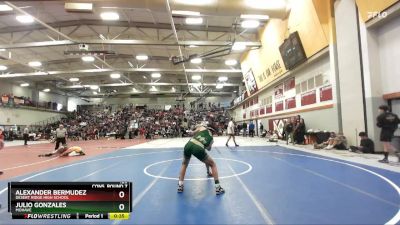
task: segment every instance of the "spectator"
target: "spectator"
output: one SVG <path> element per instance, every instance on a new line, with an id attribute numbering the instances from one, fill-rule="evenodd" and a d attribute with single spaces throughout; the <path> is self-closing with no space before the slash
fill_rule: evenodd
<path id="1" fill-rule="evenodd" d="M 26 126 L 23 131 L 24 146 L 25 144 L 26 146 L 29 138 L 29 128 L 30 127 Z"/>
<path id="2" fill-rule="evenodd" d="M 299 115 L 298 114 L 295 118 L 296 122 L 299 123 L 301 119 L 301 116 Z M 304 122 L 304 121 L 303 120 L 303 122 Z"/>
<path id="3" fill-rule="evenodd" d="M 12 127 L 10 127 L 9 130 L 8 135 L 8 139 L 9 141 L 13 141 L 14 139 L 14 132 Z"/>
<path id="4" fill-rule="evenodd" d="M 134 135 L 133 130 L 133 128 L 129 128 L 128 131 L 128 137 L 129 139 L 133 139 L 133 133 Z"/>
<path id="5" fill-rule="evenodd" d="M 94 130 L 94 139 L 97 140 L 99 139 L 99 131 L 96 127 Z"/>
<path id="6" fill-rule="evenodd" d="M 1 151 L 4 147 L 4 135 L 3 130 L 4 129 L 0 128 L 0 149 Z"/>
<path id="7" fill-rule="evenodd" d="M 295 135 L 294 139 L 296 144 L 304 144 L 305 138 L 306 128 L 304 122 L 304 118 L 303 120 L 302 118 L 297 121 L 297 124 L 295 128 Z"/>
<path id="8" fill-rule="evenodd" d="M 274 131 L 276 132 L 273 132 L 273 134 L 270 134 L 268 140 L 270 142 L 278 142 L 278 140 L 280 137 L 278 131 Z"/>
<path id="9" fill-rule="evenodd" d="M 330 144 L 326 147 L 323 149 L 330 150 L 334 148 L 338 150 L 346 150 L 347 148 L 347 140 L 345 136 L 341 133 L 338 133 L 331 144 Z"/>
<path id="10" fill-rule="evenodd" d="M 365 132 L 360 132 L 359 134 L 360 140 L 361 138 L 360 145 L 361 146 L 350 146 L 350 151 L 358 153 L 374 153 L 374 142 L 369 138 Z"/>
<path id="11" fill-rule="evenodd" d="M 264 130 L 264 127 L 262 123 L 260 121 L 260 129 L 259 127 L 260 131 L 260 135 L 263 134 Z"/>
<path id="12" fill-rule="evenodd" d="M 247 123 L 244 121 L 242 125 L 243 133 L 243 137 L 247 136 Z"/>
<path id="13" fill-rule="evenodd" d="M 284 127 L 284 136 L 286 140 L 286 143 L 288 146 L 289 140 L 290 137 L 292 144 L 294 144 L 293 133 L 294 130 L 293 127 L 292 119 L 288 120 L 290 121 L 285 120 L 284 123 L 285 124 Z"/>
<path id="14" fill-rule="evenodd" d="M 333 146 L 334 144 L 334 142 L 336 135 L 333 131 L 332 133 L 331 131 L 330 136 L 327 141 L 323 142 L 320 144 L 315 143 L 314 145 L 314 149 L 323 149 L 329 146 Z"/>
<path id="15" fill-rule="evenodd" d="M 240 131 L 242 130 L 242 125 L 241 124 L 237 124 L 237 128 L 236 131 L 237 135 L 240 135 Z"/>
<path id="16" fill-rule="evenodd" d="M 251 122 L 250 120 L 249 129 L 249 135 L 250 137 L 254 137 L 255 129 L 255 125 L 252 120 Z"/>
<path id="17" fill-rule="evenodd" d="M 296 136 L 295 132 L 295 129 L 297 125 L 297 122 L 295 118 L 293 117 L 290 118 L 290 119 L 292 126 L 292 132 L 290 134 L 291 141 L 294 146 L 295 142 L 295 134 Z"/>

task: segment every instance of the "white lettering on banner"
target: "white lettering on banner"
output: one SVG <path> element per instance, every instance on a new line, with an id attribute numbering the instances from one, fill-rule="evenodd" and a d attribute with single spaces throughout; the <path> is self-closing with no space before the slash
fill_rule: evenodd
<path id="1" fill-rule="evenodd" d="M 376 11 L 371 11 L 369 12 L 368 13 L 368 19 L 371 19 L 376 17 L 381 18 L 386 18 L 388 14 L 386 11 L 382 12 Z"/>

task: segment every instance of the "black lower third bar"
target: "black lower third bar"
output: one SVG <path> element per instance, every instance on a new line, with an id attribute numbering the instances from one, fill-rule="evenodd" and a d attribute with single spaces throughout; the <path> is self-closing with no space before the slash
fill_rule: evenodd
<path id="1" fill-rule="evenodd" d="M 12 214 L 12 219 L 108 219 L 108 213 L 57 213 L 14 213 L 16 214 Z"/>

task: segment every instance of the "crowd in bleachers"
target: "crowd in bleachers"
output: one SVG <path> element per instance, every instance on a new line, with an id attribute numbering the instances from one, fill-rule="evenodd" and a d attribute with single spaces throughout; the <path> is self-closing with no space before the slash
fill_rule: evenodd
<path id="1" fill-rule="evenodd" d="M 224 128 L 229 121 L 224 108 L 220 108 L 216 105 L 210 104 L 211 107 L 204 106 L 194 109 L 195 108 L 188 109 L 183 106 L 172 106 L 169 110 L 151 109 L 145 106 L 141 107 L 136 107 L 132 105 L 128 105 L 116 107 L 107 106 L 94 110 L 89 107 L 82 107 L 78 110 L 71 113 L 59 122 L 37 128 L 37 132 L 41 134 L 46 139 L 50 138 L 60 123 L 67 129 L 69 139 L 74 140 L 92 140 L 107 137 L 113 137 L 123 139 L 128 138 L 143 137 L 150 139 L 157 137 L 165 138 L 170 137 L 180 137 L 189 136 L 191 130 L 193 130 L 197 123 L 202 122 L 213 128 L 217 135 L 222 135 Z"/>
<path id="2" fill-rule="evenodd" d="M 47 139 L 51 139 L 59 125 L 62 123 L 67 130 L 69 140 L 94 140 L 112 137 L 118 139 L 131 139 L 139 137 L 148 139 L 191 136 L 192 132 L 199 123 L 206 125 L 211 128 L 215 135 L 223 135 L 227 129 L 230 117 L 225 109 L 218 104 L 210 104 L 203 103 L 199 104 L 190 104 L 190 108 L 178 105 L 173 106 L 167 110 L 155 109 L 151 109 L 145 106 L 136 106 L 132 105 L 116 106 L 80 107 L 75 111 L 70 113 L 59 121 L 42 126 L 29 126 L 29 140 Z M 237 136 L 251 137 L 258 136 L 266 138 L 269 142 L 276 142 L 280 139 L 285 141 L 288 144 L 313 144 L 315 149 L 333 149 L 344 150 L 348 149 L 355 152 L 374 153 L 374 144 L 368 137 L 365 132 L 360 132 L 360 138 L 363 142 L 361 146 L 348 146 L 346 137 L 341 133 L 306 130 L 306 125 L 303 118 L 299 116 L 282 119 L 283 125 L 279 123 L 275 130 L 264 129 L 264 125 L 261 123 L 257 124 L 253 121 L 245 121 L 236 123 L 234 131 Z M 22 139 L 22 127 L 10 126 L 4 130 L 5 140 L 10 141 L 14 139 Z"/>

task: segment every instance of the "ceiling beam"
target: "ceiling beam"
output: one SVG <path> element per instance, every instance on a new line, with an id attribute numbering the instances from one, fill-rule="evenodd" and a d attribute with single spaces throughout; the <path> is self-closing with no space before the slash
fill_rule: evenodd
<path id="1" fill-rule="evenodd" d="M 104 84 L 100 84 L 97 86 L 102 87 L 126 87 L 138 85 L 149 86 L 185 86 L 189 85 L 194 86 L 200 84 L 198 83 L 156 83 L 150 82 L 148 83 L 122 83 Z M 66 89 L 80 89 L 87 88 L 82 85 L 73 85 L 69 86 L 61 86 L 57 88 Z M 229 83 L 225 83 L 222 85 L 229 87 L 237 87 L 242 86 L 239 84 Z M 217 83 L 203 83 L 200 85 L 205 86 L 217 86 Z"/>
<path id="2" fill-rule="evenodd" d="M 6 44 L 0 44 L 0 48 L 5 49 L 29 48 L 42 47 L 60 46 L 73 45 L 81 43 L 99 45 L 130 45 L 153 46 L 189 46 L 193 45 L 200 46 L 215 46 L 213 47 L 222 46 L 232 46 L 233 42 L 229 41 L 177 41 L 169 41 L 147 40 L 137 40 L 133 39 L 129 40 L 103 40 L 93 39 L 91 40 L 77 40 L 73 41 L 69 40 L 49 41 L 33 42 L 20 43 Z M 261 47 L 261 42 L 240 42 L 251 48 L 257 48 Z"/>
<path id="3" fill-rule="evenodd" d="M 136 84 L 148 86 L 185 86 L 188 84 L 184 83 L 136 83 Z M 234 87 L 238 87 L 242 85 L 238 84 L 230 83 L 225 83 L 222 85 L 227 86 Z M 205 86 L 217 86 L 217 83 L 203 83 L 200 85 Z M 189 85 L 197 85 L 200 83 L 189 83 Z"/>
<path id="4" fill-rule="evenodd" d="M 159 94 L 170 96 L 180 96 L 184 93 L 180 92 L 164 91 L 163 91 L 159 91 L 155 92 L 123 92 L 112 94 L 110 94 L 114 97 L 122 95 L 135 95 L 135 98 L 139 97 L 139 98 L 148 96 L 157 95 L 161 95 Z M 86 94 L 81 94 L 81 97 L 96 98 L 101 98 L 109 95 L 107 94 L 98 93 L 97 95 L 93 95 L 93 94 L 88 93 Z M 220 91 L 222 92 L 209 92 L 208 95 L 215 96 L 232 96 L 232 92 L 224 92 Z M 205 93 L 191 92 L 186 97 L 202 95 Z"/>
<path id="5" fill-rule="evenodd" d="M 50 26 L 41 20 L 36 17 L 31 15 L 22 9 L 7 1 L 3 2 L 18 12 L 24 15 L 30 16 L 38 23 L 44 27 L 52 31 L 62 37 L 68 40 L 73 40 L 70 37 L 59 31 L 51 26 Z"/>
<path id="6" fill-rule="evenodd" d="M 172 30 L 173 31 L 176 43 L 179 43 L 179 39 L 176 28 L 173 17 L 172 16 L 171 7 L 170 9 L 170 4 L 169 0 L 165 0 L 166 6 L 166 7 L 170 21 Z M 185 62 L 184 62 L 182 63 L 181 64 L 185 77 L 187 85 L 189 86 L 189 81 L 188 76 L 186 71 Z M 180 58 L 184 58 L 184 57 L 181 46 L 178 45 L 178 50 L 180 54 L 179 56 Z M 189 88 L 189 92 L 190 94 L 190 90 Z"/>
<path id="7" fill-rule="evenodd" d="M 0 75 L 0 79 L 5 78 L 27 77 L 36 76 L 47 76 L 51 75 L 72 74 L 98 73 L 101 75 L 110 75 L 104 73 L 116 71 L 123 72 L 155 72 L 178 73 L 184 73 L 183 69 L 174 69 L 152 68 L 115 68 L 113 69 L 107 68 L 105 69 L 95 69 L 73 70 L 55 71 L 39 72 L 17 73 L 15 73 Z M 240 69 L 186 69 L 186 72 L 191 73 L 216 73 L 233 74 L 242 73 Z"/>
<path id="8" fill-rule="evenodd" d="M 99 26 L 122 27 L 149 28 L 154 29 L 160 29 L 171 30 L 171 25 L 168 23 L 158 23 L 140 22 L 118 21 L 113 22 L 111 21 L 96 20 L 85 19 L 81 20 L 77 20 L 61 21 L 50 23 L 46 23 L 51 27 L 56 28 L 60 28 L 76 26 L 88 25 Z M 200 26 L 180 25 L 176 25 L 176 29 L 179 30 L 202 31 L 217 32 L 235 33 L 235 31 L 232 27 L 212 26 Z M 12 26 L 4 27 L 0 28 L 0 34 L 5 33 L 10 33 L 30 31 L 44 29 L 48 29 L 40 24 L 34 24 L 27 26 Z M 256 29 L 251 31 L 245 31 L 248 33 L 252 33 L 256 34 Z M 236 30 L 239 33 L 244 30 L 241 28 Z"/>
<path id="9" fill-rule="evenodd" d="M 76 63 L 81 63 L 83 59 L 79 58 L 69 58 L 54 60 L 46 61 L 42 61 L 42 62 L 45 66 L 57 64 Z M 126 54 L 119 54 L 115 55 L 110 55 L 106 56 L 107 60 L 116 59 L 128 59 L 135 60 L 135 56 L 134 55 Z M 170 57 L 164 56 L 149 56 L 149 58 L 148 62 L 153 61 L 170 61 Z M 218 59 L 214 58 L 214 59 L 203 58 L 203 62 L 218 63 L 224 63 L 224 59 Z"/>

